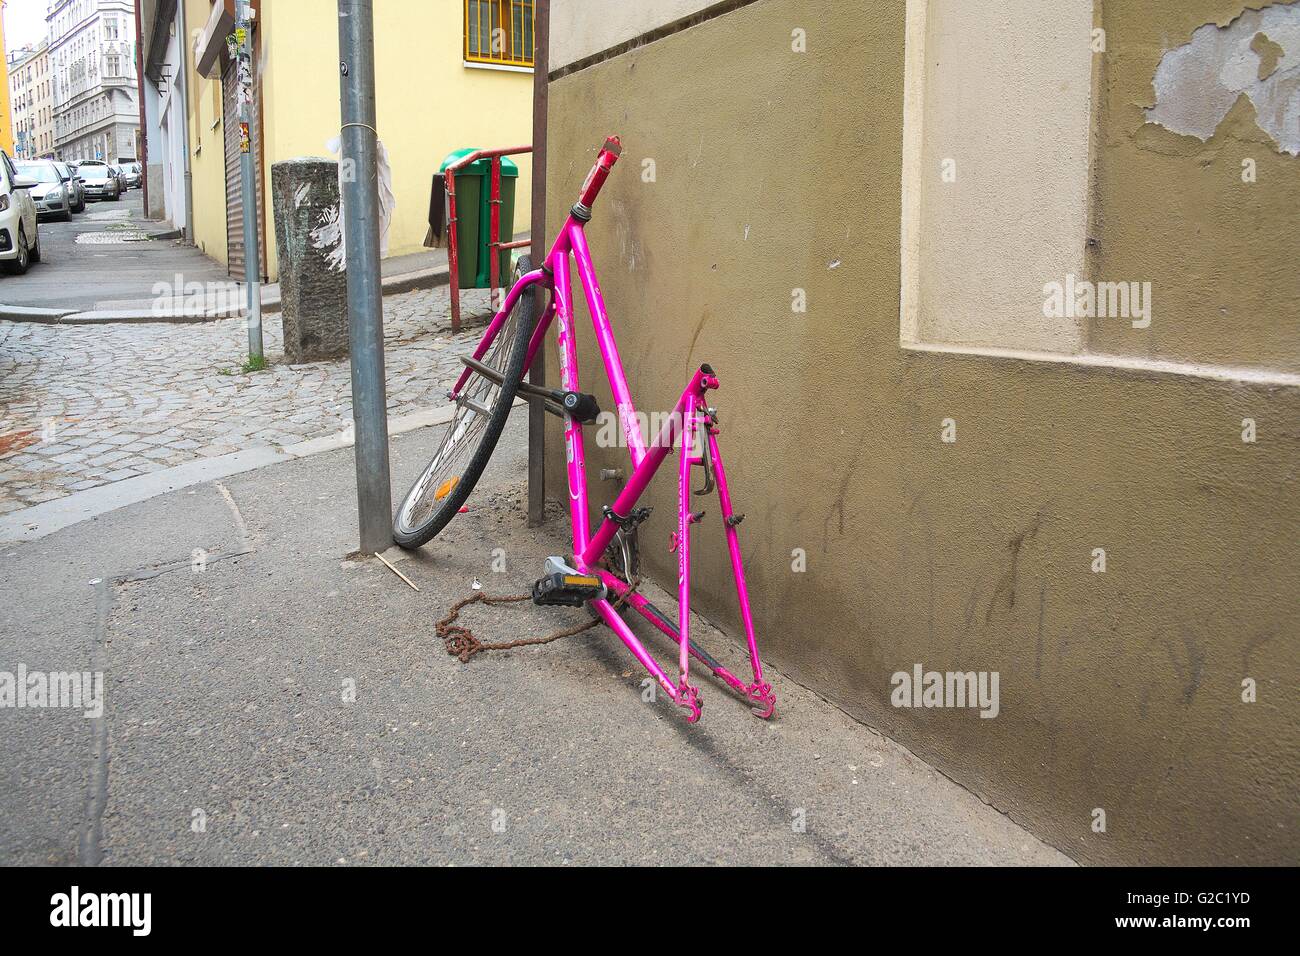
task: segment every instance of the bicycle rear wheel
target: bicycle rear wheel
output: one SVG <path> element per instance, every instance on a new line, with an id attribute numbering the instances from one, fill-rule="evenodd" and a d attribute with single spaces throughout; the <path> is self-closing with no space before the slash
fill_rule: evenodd
<path id="1" fill-rule="evenodd" d="M 528 289 L 520 297 L 480 362 L 502 375 L 499 383 L 478 372 L 472 372 L 456 401 L 453 415 L 436 453 L 403 499 L 394 519 L 394 541 L 403 548 L 416 549 L 435 537 L 450 521 L 469 498 L 499 440 L 516 395 L 535 322 L 534 295 Z M 530 257 L 520 257 L 515 279 L 532 270 Z"/>

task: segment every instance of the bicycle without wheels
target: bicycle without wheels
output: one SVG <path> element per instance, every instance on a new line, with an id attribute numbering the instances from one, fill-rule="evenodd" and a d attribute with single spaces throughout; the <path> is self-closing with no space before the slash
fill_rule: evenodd
<path id="1" fill-rule="evenodd" d="M 708 403 L 708 392 L 720 387 L 718 377 L 708 363 L 697 367 L 663 426 L 647 447 L 642 435 L 585 236 L 595 200 L 622 151 L 617 136 L 606 140 L 576 202 L 540 268 L 521 256 L 514 283 L 471 356 L 461 358 L 465 368 L 447 396 L 454 402 L 453 415 L 439 448 L 399 506 L 393 527 L 397 544 L 416 549 L 439 533 L 463 507 L 496 445 L 517 395 L 539 403 L 564 420 L 573 555 L 548 558 L 533 591 L 533 603 L 545 606 L 591 606 L 694 723 L 701 716 L 702 698 L 688 676 L 692 656 L 749 703 L 756 717 L 771 718 L 776 698 L 764 676 L 755 636 L 737 530 L 744 516 L 734 512 L 719 446 L 718 414 Z M 731 673 L 690 638 L 691 531 L 705 514 L 692 508 L 692 498 L 716 491 L 753 673 L 749 683 Z M 571 269 L 574 265 L 589 309 L 618 416 L 631 456 L 632 472 L 616 501 L 603 507 L 601 524 L 591 534 L 582 426 L 596 422 L 600 412 L 595 396 L 580 392 Z M 651 511 L 637 506 L 643 491 L 675 446 L 679 449 L 677 524 L 671 541 L 678 558 L 678 610 L 675 623 L 636 590 L 637 529 Z M 633 609 L 679 646 L 678 678 L 673 680 L 637 637 L 614 604 Z M 557 323 L 561 388 L 538 387 L 523 381 L 553 321 Z M 535 313 L 534 287 L 550 294 L 539 318 Z M 692 489 L 693 468 L 703 469 L 702 488 Z"/>

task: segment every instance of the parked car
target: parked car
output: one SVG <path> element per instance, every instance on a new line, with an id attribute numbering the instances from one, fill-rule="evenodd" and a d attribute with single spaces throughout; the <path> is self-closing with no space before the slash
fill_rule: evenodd
<path id="1" fill-rule="evenodd" d="M 101 161 L 87 160 L 78 164 L 78 175 L 84 185 L 86 200 L 108 200 L 117 201 L 121 194 L 121 183 L 113 169 L 110 165 Z"/>
<path id="2" fill-rule="evenodd" d="M 72 195 L 55 163 L 47 160 L 18 162 L 16 168 L 19 176 L 33 180 L 35 184 L 27 191 L 35 203 L 37 215 L 51 217 L 66 221 L 71 221 Z"/>
<path id="3" fill-rule="evenodd" d="M 86 204 L 84 187 L 77 173 L 75 165 L 63 162 L 54 161 L 72 197 L 72 213 L 84 213 Z"/>
<path id="4" fill-rule="evenodd" d="M 32 262 L 39 261 L 41 256 L 36 205 L 28 191 L 36 185 L 35 180 L 20 176 L 8 154 L 0 151 L 0 264 L 8 273 L 25 274 Z"/>
<path id="5" fill-rule="evenodd" d="M 142 169 L 140 163 L 136 162 L 128 162 L 122 166 L 123 171 L 127 188 L 141 188 L 142 184 Z"/>

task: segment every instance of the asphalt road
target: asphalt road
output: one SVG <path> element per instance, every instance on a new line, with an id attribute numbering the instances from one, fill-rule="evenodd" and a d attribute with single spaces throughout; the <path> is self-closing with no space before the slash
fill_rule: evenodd
<path id="1" fill-rule="evenodd" d="M 642 670 L 609 631 L 600 627 L 546 646 L 482 655 L 463 665 L 446 654 L 433 626 L 478 578 L 495 595 L 527 591 L 545 555 L 565 550 L 563 521 L 527 529 L 522 511 L 525 416 L 515 415 L 465 515 L 414 557 L 394 559 L 422 589 L 416 593 L 378 562 L 346 559 L 356 544 L 353 456 L 348 448 L 173 492 L 0 552 L 0 670 L 92 670 L 105 674 L 104 717 L 92 720 L 73 710 L 0 708 L 0 864 L 607 864 L 696 863 L 1069 864 L 1069 860 L 909 753 L 785 677 L 777 660 L 769 674 L 778 695 L 777 719 L 761 723 L 715 681 L 703 679 L 704 719 L 691 726 L 669 700 L 644 698 Z M 484 640 L 540 635 L 585 619 L 584 612 L 525 604 L 465 610 L 463 620 Z M 400 495 L 436 445 L 437 429 L 424 429 L 393 440 L 393 486 Z M 699 640 L 738 673 L 744 664 L 741 646 L 700 621 Z M 194 548 L 207 552 L 205 571 L 192 571 Z M 657 654 L 672 649 L 639 626 Z M 670 598 L 648 585 L 651 599 L 671 607 Z"/>
<path id="2" fill-rule="evenodd" d="M 26 276 L 0 275 L 0 304 L 35 308 L 114 309 L 127 302 L 141 302 L 156 296 L 155 286 L 160 281 L 172 283 L 179 272 L 186 282 L 227 281 L 226 269 L 194 249 L 170 240 L 156 238 L 138 242 L 104 242 L 95 240 L 135 232 L 156 233 L 171 228 L 165 224 L 143 220 L 142 190 L 129 190 L 121 200 L 88 203 L 85 213 L 74 214 L 71 222 L 41 221 L 38 226 L 43 262 L 33 264 Z"/>

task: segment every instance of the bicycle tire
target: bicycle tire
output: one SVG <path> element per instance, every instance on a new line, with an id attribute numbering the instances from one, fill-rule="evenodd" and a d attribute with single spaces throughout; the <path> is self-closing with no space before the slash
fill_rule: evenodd
<path id="1" fill-rule="evenodd" d="M 475 387 L 489 380 L 473 372 L 457 403 L 457 411 L 447 426 L 443 441 L 434 457 L 417 478 L 398 507 L 393 522 L 394 542 L 408 551 L 419 548 L 442 531 L 470 497 L 498 442 L 515 400 L 536 318 L 533 291 L 529 290 L 520 296 L 482 361 L 492 366 L 495 348 L 504 340 L 506 350 L 498 369 L 504 377 L 487 416 L 469 409 L 484 424 L 476 445 L 468 446 L 468 461 L 458 474 L 442 480 L 438 469 L 452 439 L 448 463 L 453 464 L 460 454 L 455 448 L 454 433 L 465 423 L 461 416 L 468 407 L 465 400 L 472 396 Z M 521 255 L 516 270 L 516 278 L 532 270 L 531 257 Z M 431 491 L 436 498 L 427 515 L 415 520 L 418 505 L 429 505 L 425 498 Z M 452 477 L 456 479 L 445 495 L 437 499 L 437 493 Z"/>

